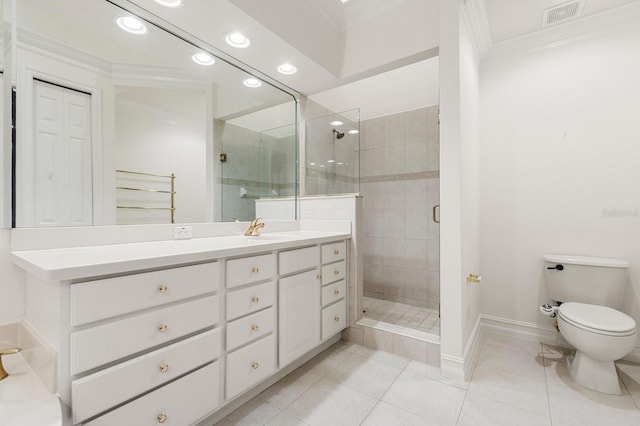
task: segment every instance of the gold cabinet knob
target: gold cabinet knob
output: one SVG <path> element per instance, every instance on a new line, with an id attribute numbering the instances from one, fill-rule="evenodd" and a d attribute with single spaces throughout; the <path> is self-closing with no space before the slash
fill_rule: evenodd
<path id="1" fill-rule="evenodd" d="M 251 299 L 252 302 L 254 303 L 258 303 L 259 301 L 259 297 L 257 296 L 253 296 Z"/>
<path id="2" fill-rule="evenodd" d="M 159 414 L 158 413 L 157 419 L 158 423 L 165 423 L 167 420 L 167 415 L 163 413 Z"/>
<path id="3" fill-rule="evenodd" d="M 257 369 L 259 366 L 260 365 L 256 362 L 253 362 L 252 361 L 251 366 L 253 369 Z"/>
<path id="4" fill-rule="evenodd" d="M 333 254 L 337 256 L 338 254 L 339 256 L 340 251 L 339 253 L 339 250 L 334 250 Z"/>
<path id="5" fill-rule="evenodd" d="M 157 329 L 158 331 L 163 333 L 167 331 L 168 327 L 167 324 L 161 324 L 157 326 Z"/>
<path id="6" fill-rule="evenodd" d="M 334 276 L 335 274 L 336 276 L 340 274 L 340 271 L 339 270 L 335 270 L 334 272 Z"/>
<path id="7" fill-rule="evenodd" d="M 159 366 L 160 373 L 166 373 L 168 371 L 169 367 L 169 365 L 165 363 L 164 363 Z"/>
<path id="8" fill-rule="evenodd" d="M 160 284 L 157 289 L 159 293 L 165 294 L 167 292 L 168 288 L 169 287 L 165 284 Z"/>
<path id="9" fill-rule="evenodd" d="M 256 273 L 259 272 L 259 267 L 255 266 L 257 267 L 253 267 L 251 270 L 252 273 Z"/>
<path id="10" fill-rule="evenodd" d="M 319 280 L 321 280 L 322 276 L 323 275 L 319 274 L 315 277 Z"/>
<path id="11" fill-rule="evenodd" d="M 335 316 L 334 319 L 334 321 L 338 322 L 340 321 L 340 317 L 339 316 Z"/>
<path id="12" fill-rule="evenodd" d="M 255 332 L 257 332 L 259 330 L 259 326 L 257 324 L 253 324 L 251 327 L 251 330 Z"/>
<path id="13" fill-rule="evenodd" d="M 334 291 L 334 295 L 338 295 L 340 294 L 340 290 L 339 289 L 335 289 Z"/>

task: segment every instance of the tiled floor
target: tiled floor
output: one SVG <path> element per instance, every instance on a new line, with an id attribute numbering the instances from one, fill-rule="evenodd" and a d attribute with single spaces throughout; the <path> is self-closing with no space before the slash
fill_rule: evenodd
<path id="1" fill-rule="evenodd" d="M 619 371 L 624 384 L 624 394 L 619 396 L 608 395 L 590 391 L 570 381 L 566 365 L 566 351 L 532 342 L 494 334 L 483 336 L 479 359 L 470 383 L 457 383 L 441 376 L 438 368 L 387 353 L 369 349 L 342 341 L 333 346 L 222 420 L 218 425 L 308 425 L 327 426 L 376 425 L 385 426 L 408 425 L 508 425 L 587 426 L 591 425 L 640 426 L 640 364 L 618 363 Z"/>
<path id="2" fill-rule="evenodd" d="M 363 308 L 364 312 L 363 317 L 366 318 L 430 333 L 435 335 L 439 335 L 440 323 L 439 315 L 437 310 L 413 306 L 406 304 L 368 297 L 363 297 Z"/>

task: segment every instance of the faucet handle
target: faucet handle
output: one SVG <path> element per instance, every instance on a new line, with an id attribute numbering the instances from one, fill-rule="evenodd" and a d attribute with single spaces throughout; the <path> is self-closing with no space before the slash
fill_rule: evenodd
<path id="1" fill-rule="evenodd" d="M 9 348 L 11 349 L 6 349 L 0 350 L 0 380 L 2 380 L 7 377 L 9 375 L 4 368 L 3 364 L 2 363 L 2 356 L 5 355 L 9 355 L 17 353 L 21 351 L 21 349 L 19 348 Z"/>

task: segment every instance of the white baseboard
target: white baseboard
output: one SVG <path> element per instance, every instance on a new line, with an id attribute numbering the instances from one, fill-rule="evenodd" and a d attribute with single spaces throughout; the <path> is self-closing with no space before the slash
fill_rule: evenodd
<path id="1" fill-rule="evenodd" d="M 465 381 L 470 381 L 471 377 L 480 354 L 481 319 L 479 315 L 469 338 L 463 356 L 464 360 L 464 373 Z"/>
<path id="2" fill-rule="evenodd" d="M 555 328 L 542 327 L 536 324 L 524 322 L 481 314 L 480 316 L 481 332 L 488 331 L 537 342 L 553 346 L 574 349 L 562 336 Z M 633 351 L 622 359 L 622 360 L 640 363 L 640 343 L 637 343 Z"/>
<path id="3" fill-rule="evenodd" d="M 441 354 L 441 371 L 443 375 L 463 381 L 470 381 L 476 363 L 479 356 L 480 350 L 481 317 L 479 316 L 468 340 L 462 357 L 457 357 L 445 354 Z"/>

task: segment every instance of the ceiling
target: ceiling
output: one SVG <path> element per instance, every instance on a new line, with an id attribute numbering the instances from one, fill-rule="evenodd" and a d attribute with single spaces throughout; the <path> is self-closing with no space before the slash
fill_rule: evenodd
<path id="1" fill-rule="evenodd" d="M 490 30 L 493 43 L 497 43 L 523 35 L 543 30 L 542 25 L 544 9 L 553 7 L 567 3 L 569 0 L 484 0 Z M 585 0 L 581 16 L 584 17 L 637 1 L 638 0 Z"/>
<path id="2" fill-rule="evenodd" d="M 388 103 L 389 93 L 396 97 L 415 96 L 421 90 L 406 84 L 407 80 L 416 80 L 426 76 L 423 69 L 432 68 L 427 62 L 436 55 L 439 42 L 439 2 L 448 0 L 351 0 L 343 4 L 340 0 L 211 0 L 205 1 L 185 0 L 185 5 L 177 10 L 160 7 L 152 0 L 128 0 L 204 41 L 218 49 L 289 87 L 318 101 L 322 99 L 326 107 L 338 112 L 345 105 L 344 98 L 350 99 L 349 105 L 357 104 Z M 545 31 L 541 26 L 544 9 L 566 3 L 568 0 L 464 0 L 485 10 L 492 43 L 498 43 L 528 34 Z M 631 3 L 640 3 L 640 0 L 585 0 L 582 17 Z M 252 39 L 251 47 L 244 49 L 232 49 L 223 42 L 224 35 L 232 31 L 241 31 Z M 293 63 L 298 69 L 298 74 L 291 76 L 280 75 L 275 70 L 283 62 Z M 423 103 L 427 106 L 432 100 L 431 94 L 438 86 L 436 72 L 430 88 L 424 90 Z M 363 117 L 371 116 L 384 111 L 371 112 L 361 111 Z M 380 90 L 380 81 L 385 81 L 385 90 Z"/>

